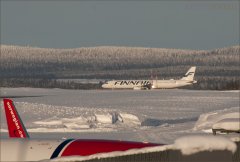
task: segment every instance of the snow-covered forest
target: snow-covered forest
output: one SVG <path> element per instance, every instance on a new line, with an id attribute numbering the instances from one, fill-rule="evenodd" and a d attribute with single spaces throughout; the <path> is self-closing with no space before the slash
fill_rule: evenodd
<path id="1" fill-rule="evenodd" d="M 240 46 L 235 46 L 212 50 L 189 50 L 175 49 L 153 48 L 131 47 L 114 47 L 110 46 L 68 49 L 52 49 L 29 47 L 1 45 L 0 70 L 1 84 L 0 86 L 15 86 L 18 84 L 23 83 L 33 85 L 34 79 L 39 80 L 50 81 L 49 79 L 69 78 L 90 79 L 149 79 L 153 76 L 157 76 L 158 79 L 176 79 L 183 76 L 190 66 L 197 66 L 196 77 L 198 84 L 193 86 L 194 89 L 239 89 L 239 52 Z M 45 83 L 38 86 L 42 87 Z"/>

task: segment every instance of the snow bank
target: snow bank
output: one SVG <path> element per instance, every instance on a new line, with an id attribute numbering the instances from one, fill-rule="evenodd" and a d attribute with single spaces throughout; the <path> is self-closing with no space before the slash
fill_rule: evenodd
<path id="1" fill-rule="evenodd" d="M 79 117 L 71 118 L 62 118 L 62 121 L 65 122 L 81 122 L 85 123 L 87 120 L 84 118 L 80 116 Z"/>
<path id="2" fill-rule="evenodd" d="M 175 141 L 174 145 L 175 149 L 177 149 L 181 150 L 182 154 L 187 155 L 193 154 L 201 151 L 205 151 L 222 150 L 227 150 L 232 152 L 233 153 L 236 151 L 237 147 L 235 143 L 230 140 L 226 138 L 213 136 L 184 136 L 186 137 L 182 137 L 176 140 Z"/>
<path id="3" fill-rule="evenodd" d="M 200 115 L 200 116 L 193 129 L 194 130 L 198 130 L 207 131 L 212 129 L 214 124 L 218 123 L 218 122 L 227 120 L 229 124 L 230 123 L 232 124 L 228 126 L 230 127 L 228 128 L 226 124 L 225 127 L 227 129 L 233 129 L 231 128 L 233 127 L 237 129 L 240 118 L 239 107 L 236 107 L 228 109 L 212 112 L 207 113 Z M 215 125 L 216 127 L 221 125 Z M 231 119 L 231 123 L 230 121 Z M 211 132 L 210 130 L 209 132 Z"/>
<path id="4" fill-rule="evenodd" d="M 32 122 L 36 125 L 42 126 L 40 128 L 35 126 L 34 127 L 33 129 L 29 129 L 29 131 L 31 131 L 38 132 L 36 131 L 52 132 L 57 131 L 57 132 L 61 131 L 66 132 L 71 132 L 79 130 L 83 129 L 87 130 L 88 129 L 96 129 L 104 131 L 106 127 L 108 132 L 111 127 L 113 131 L 120 123 L 122 127 L 126 128 L 130 128 L 138 126 L 140 126 L 141 123 L 138 117 L 134 115 L 126 113 L 110 112 L 106 112 L 102 111 L 100 114 L 100 112 L 96 113 L 88 113 L 86 112 L 82 114 L 84 116 L 80 116 L 73 118 L 67 118 L 55 117 L 38 121 L 36 121 Z"/>
<path id="5" fill-rule="evenodd" d="M 238 118 L 226 118 L 228 119 L 224 119 L 219 121 L 212 126 L 213 129 L 221 129 L 233 131 L 240 131 L 240 119 Z"/>
<path id="6" fill-rule="evenodd" d="M 33 128 L 27 129 L 28 133 L 29 132 L 39 133 L 37 132 L 46 133 L 57 133 L 55 132 L 62 133 L 73 133 L 88 132 L 86 133 L 93 132 L 111 132 L 116 131 L 111 128 L 94 128 L 94 129 L 92 128 L 88 129 L 86 125 L 85 129 L 83 125 L 82 128 L 79 126 L 78 125 L 78 129 L 64 128 L 45 128 L 47 127 Z"/>
<path id="7" fill-rule="evenodd" d="M 140 126 L 141 124 L 141 123 L 138 117 L 134 115 L 126 113 L 120 113 L 118 117 L 118 120 L 123 122 L 124 123 L 132 125 L 136 125 Z"/>
<path id="8" fill-rule="evenodd" d="M 49 126 L 53 125 L 57 126 L 55 125 L 61 125 L 64 123 L 61 121 L 57 120 L 54 120 L 50 121 L 39 121 L 33 122 L 34 124 L 43 125 L 49 125 Z"/>
<path id="9" fill-rule="evenodd" d="M 114 117 L 112 114 L 108 113 L 106 114 L 95 114 L 96 121 L 99 123 L 104 124 L 114 124 L 116 122 L 116 118 L 115 120 Z"/>
<path id="10" fill-rule="evenodd" d="M 64 123 L 64 126 L 71 129 L 89 129 L 92 127 L 90 125 L 82 123 L 81 124 L 77 123 Z"/>

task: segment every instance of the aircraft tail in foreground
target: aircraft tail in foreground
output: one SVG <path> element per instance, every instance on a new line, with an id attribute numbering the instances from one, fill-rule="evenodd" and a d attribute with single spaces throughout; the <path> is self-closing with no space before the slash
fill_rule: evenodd
<path id="1" fill-rule="evenodd" d="M 9 135 L 10 138 L 28 138 L 29 136 L 25 128 L 24 124 L 23 124 L 19 115 L 14 105 L 12 100 L 8 99 L 3 99 L 4 106 L 6 118 L 8 127 Z"/>

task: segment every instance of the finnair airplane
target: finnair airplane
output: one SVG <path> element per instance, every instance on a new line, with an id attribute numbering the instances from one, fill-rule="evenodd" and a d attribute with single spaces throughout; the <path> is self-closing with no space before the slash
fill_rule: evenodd
<path id="1" fill-rule="evenodd" d="M 196 69 L 196 67 L 191 67 L 187 72 L 185 75 L 185 76 L 178 80 L 171 79 L 169 80 L 114 80 L 105 82 L 102 86 L 102 88 L 111 89 L 165 89 L 176 88 L 191 85 L 195 83 L 197 83 L 198 82 L 194 80 L 194 76 Z"/>
<path id="2" fill-rule="evenodd" d="M 25 128 L 21 119 L 14 105 L 12 100 L 8 99 L 3 99 L 8 128 L 9 134 L 9 139 L 0 139 L 0 161 L 37 161 L 56 158 L 60 157 L 77 156 L 88 156 L 96 154 L 105 153 L 107 154 L 112 152 L 117 151 L 123 152 L 132 149 L 139 149 L 149 147 L 160 146 L 164 144 L 148 143 L 135 142 L 125 141 L 103 140 L 91 139 L 72 139 L 62 140 L 30 139 L 28 133 Z"/>

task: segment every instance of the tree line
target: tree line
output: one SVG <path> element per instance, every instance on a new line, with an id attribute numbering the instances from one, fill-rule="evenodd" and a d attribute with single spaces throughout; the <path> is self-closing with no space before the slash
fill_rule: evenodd
<path id="1" fill-rule="evenodd" d="M 212 50 L 190 50 L 174 49 L 131 47 L 98 47 L 86 48 L 64 49 L 49 49 L 33 47 L 28 47 L 1 45 L 0 66 L 0 72 L 1 86 L 20 86 L 24 82 L 26 86 L 47 87 L 61 87 L 72 87 L 79 88 L 84 87 L 73 83 L 62 83 L 54 81 L 59 78 L 92 79 L 148 79 L 154 77 L 161 79 L 177 79 L 185 74 L 190 66 L 197 66 L 196 77 L 199 83 L 193 86 L 194 89 L 227 89 L 239 89 L 239 46 L 235 46 Z"/>

